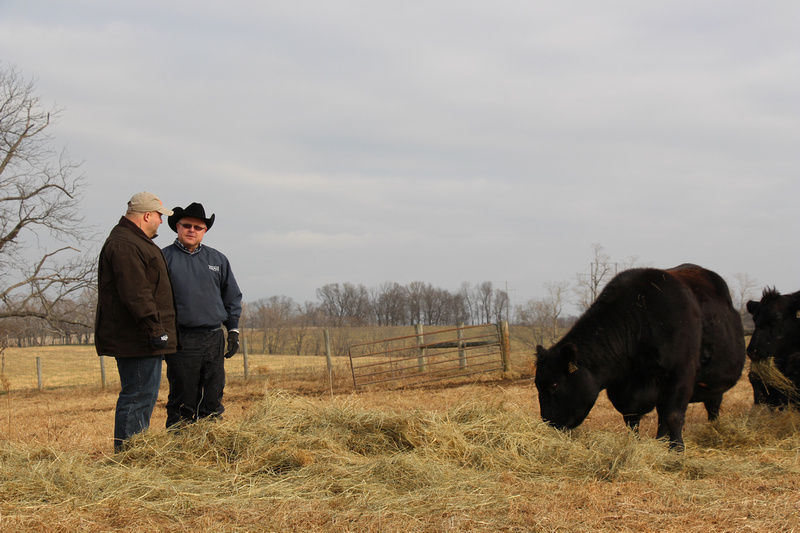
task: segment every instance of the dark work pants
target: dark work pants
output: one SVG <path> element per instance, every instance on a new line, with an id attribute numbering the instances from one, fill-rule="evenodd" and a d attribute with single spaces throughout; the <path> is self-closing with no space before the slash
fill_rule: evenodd
<path id="1" fill-rule="evenodd" d="M 222 404 L 223 391 L 225 384 L 224 361 L 224 334 L 222 328 L 210 331 L 202 331 L 181 329 L 179 333 L 181 350 L 166 357 L 169 394 L 166 407 L 167 411 L 166 427 L 195 422 L 202 418 L 222 415 L 224 408 Z"/>

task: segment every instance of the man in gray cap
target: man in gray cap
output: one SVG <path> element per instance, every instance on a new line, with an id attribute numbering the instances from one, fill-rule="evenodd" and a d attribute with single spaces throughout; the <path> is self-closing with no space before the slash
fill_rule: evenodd
<path id="1" fill-rule="evenodd" d="M 161 378 L 163 356 L 177 350 L 176 309 L 167 265 L 162 252 L 154 241 L 163 215 L 172 215 L 173 211 L 165 208 L 156 195 L 142 191 L 129 200 L 126 213 L 112 230 L 100 253 L 98 267 L 98 299 L 95 328 L 95 344 L 98 355 L 115 357 L 120 377 L 121 389 L 116 405 L 114 435 L 114 452 L 123 451 L 129 438 L 147 429 L 158 395 Z"/>

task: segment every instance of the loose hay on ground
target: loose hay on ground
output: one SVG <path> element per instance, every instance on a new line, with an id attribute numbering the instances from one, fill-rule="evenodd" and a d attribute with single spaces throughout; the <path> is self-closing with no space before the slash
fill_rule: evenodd
<path id="1" fill-rule="evenodd" d="M 650 531 L 668 524 L 691 532 L 711 520 L 723 531 L 743 522 L 769 530 L 792 519 L 786 506 L 766 511 L 753 499 L 768 486 L 795 486 L 800 478 L 796 456 L 798 419 L 797 413 L 753 413 L 746 417 L 726 417 L 687 436 L 687 453 L 671 453 L 665 443 L 624 431 L 603 430 L 560 432 L 545 425 L 512 402 L 475 400 L 437 411 L 365 407 L 357 396 L 321 402 L 281 392 L 271 392 L 242 419 L 198 423 L 178 432 L 151 432 L 136 437 L 128 451 L 101 460 L 42 447 L 24 447 L 0 441 L 0 526 L 9 531 L 39 528 L 39 516 L 59 516 L 63 524 L 86 530 L 157 530 L 213 529 L 223 523 L 228 530 L 287 529 L 346 531 L 406 530 L 413 531 L 528 529 L 589 531 L 615 522 L 620 529 Z M 772 469 L 767 468 L 769 450 L 776 450 Z M 792 494 L 779 493 L 784 505 Z"/>

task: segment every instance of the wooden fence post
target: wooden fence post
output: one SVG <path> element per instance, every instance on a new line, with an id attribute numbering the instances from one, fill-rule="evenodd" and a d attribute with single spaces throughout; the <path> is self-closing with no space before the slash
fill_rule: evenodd
<path id="1" fill-rule="evenodd" d="M 426 372 L 427 363 L 426 350 L 424 347 L 419 348 L 420 355 L 418 357 L 418 371 L 422 373 Z M 424 346 L 423 324 L 415 324 L 415 333 L 417 336 L 417 346 Z"/>
<path id="2" fill-rule="evenodd" d="M 101 356 L 100 358 L 99 356 L 100 361 L 101 379 L 102 390 L 106 390 L 107 386 L 107 381 L 105 365 L 105 356 Z"/>
<path id="3" fill-rule="evenodd" d="M 330 332 L 328 328 L 323 330 L 324 336 L 325 347 L 326 361 L 329 380 L 330 390 L 333 395 L 332 370 L 331 341 Z"/>
<path id="4" fill-rule="evenodd" d="M 38 384 L 38 390 L 41 391 L 43 390 L 42 366 L 42 361 L 40 356 L 37 356 L 36 359 L 37 376 Z"/>
<path id="5" fill-rule="evenodd" d="M 243 358 L 244 376 L 246 382 L 249 378 L 249 365 L 248 346 L 246 337 L 242 335 Z"/>
<path id="6" fill-rule="evenodd" d="M 463 321 L 457 323 L 458 352 L 459 362 L 459 367 L 463 369 L 466 367 L 466 351 L 464 348 L 464 341 L 463 341 L 465 334 L 463 329 L 465 325 Z"/>
<path id="7" fill-rule="evenodd" d="M 502 362 L 503 372 L 508 372 L 510 368 L 510 342 L 508 322 L 506 321 L 501 321 L 499 325 L 501 339 L 501 344 Z"/>

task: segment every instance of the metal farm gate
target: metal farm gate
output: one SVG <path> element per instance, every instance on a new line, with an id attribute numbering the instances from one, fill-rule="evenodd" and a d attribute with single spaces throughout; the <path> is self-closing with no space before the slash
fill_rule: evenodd
<path id="1" fill-rule="evenodd" d="M 510 348 L 507 322 L 472 326 L 460 326 L 448 329 L 424 331 L 421 325 L 416 326 L 414 335 L 393 338 L 353 345 L 348 348 L 355 389 L 374 384 L 394 382 L 396 386 L 405 386 L 440 380 L 451 379 L 482 373 L 507 371 L 509 367 Z"/>

